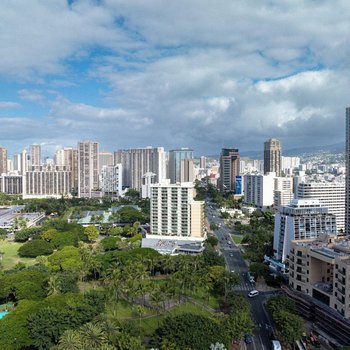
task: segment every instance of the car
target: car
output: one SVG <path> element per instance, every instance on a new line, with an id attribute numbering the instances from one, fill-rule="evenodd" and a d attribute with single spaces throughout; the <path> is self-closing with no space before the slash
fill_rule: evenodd
<path id="1" fill-rule="evenodd" d="M 235 270 L 231 270 L 231 273 L 235 273 Z"/>
<path id="2" fill-rule="evenodd" d="M 244 340 L 246 344 L 251 344 L 253 341 L 252 335 L 248 334 L 245 334 L 244 336 Z"/>
<path id="3" fill-rule="evenodd" d="M 248 297 L 251 298 L 259 295 L 259 291 L 257 290 L 253 290 L 248 293 Z"/>
<path id="4" fill-rule="evenodd" d="M 231 256 L 229 257 L 233 257 L 233 253 L 228 254 Z"/>

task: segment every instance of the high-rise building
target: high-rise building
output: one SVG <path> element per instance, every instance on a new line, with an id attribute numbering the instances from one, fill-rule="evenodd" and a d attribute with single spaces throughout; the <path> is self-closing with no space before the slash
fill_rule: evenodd
<path id="1" fill-rule="evenodd" d="M 178 182 L 181 182 L 182 161 L 185 160 L 189 159 L 193 159 L 193 150 L 188 148 L 180 148 L 182 149 L 170 150 L 169 153 L 169 160 L 168 164 L 169 174 L 169 178 L 171 183 L 174 184 Z"/>
<path id="2" fill-rule="evenodd" d="M 200 159 L 200 168 L 202 169 L 206 169 L 206 158 L 205 156 L 201 156 Z"/>
<path id="3" fill-rule="evenodd" d="M 104 196 L 119 197 L 122 193 L 122 164 L 117 164 L 115 165 L 104 165 L 101 170 L 100 177 L 101 189 Z"/>
<path id="4" fill-rule="evenodd" d="M 89 198 L 94 197 L 97 193 L 99 189 L 99 176 L 98 172 L 99 166 L 99 145 L 97 142 L 89 141 L 83 141 L 78 143 L 78 197 L 82 197 Z"/>
<path id="5" fill-rule="evenodd" d="M 248 174 L 244 175 L 243 179 L 244 187 L 244 203 L 253 205 L 261 209 L 265 209 L 272 206 L 274 203 L 274 189 L 275 173 L 269 173 L 265 175 L 261 174 Z"/>
<path id="6" fill-rule="evenodd" d="M 264 173 L 267 174 L 265 173 L 275 172 L 277 176 L 281 176 L 281 158 L 282 154 L 281 143 L 279 140 L 275 139 L 268 139 L 264 144 Z"/>
<path id="7" fill-rule="evenodd" d="M 8 159 L 7 149 L 3 147 L 0 146 L 0 175 L 2 174 L 6 174 L 7 172 L 7 157 Z"/>
<path id="8" fill-rule="evenodd" d="M 297 193 L 297 198 L 306 199 L 318 199 L 322 205 L 328 208 L 329 213 L 334 214 L 337 220 L 337 231 L 344 231 L 345 221 L 345 183 L 340 181 L 328 182 L 325 181 L 321 182 L 311 182 L 302 182 L 298 184 Z"/>
<path id="9" fill-rule="evenodd" d="M 346 151 L 345 155 L 346 171 L 346 187 L 345 208 L 345 233 L 350 236 L 350 107 L 349 107 L 347 108 L 346 109 Z"/>
<path id="10" fill-rule="evenodd" d="M 0 175 L 0 192 L 1 192 L 12 195 L 22 195 L 23 193 L 23 176 L 21 175 Z"/>
<path id="11" fill-rule="evenodd" d="M 235 193 L 235 186 L 236 176 L 240 176 L 240 157 L 239 150 L 235 148 L 223 148 L 221 152 L 220 161 L 220 192 L 231 192 Z"/>
<path id="12" fill-rule="evenodd" d="M 123 188 L 132 188 L 141 191 L 142 181 L 142 176 L 149 172 L 155 173 L 157 177 L 157 182 L 160 182 L 164 180 L 166 176 L 165 171 L 165 157 L 166 155 L 163 147 L 148 147 L 144 148 L 139 148 L 124 150 L 119 150 L 114 153 L 114 164 L 122 164 L 123 172 Z"/>
<path id="13" fill-rule="evenodd" d="M 336 235 L 336 219 L 335 215 L 329 213 L 327 208 L 320 204 L 319 200 L 301 199 L 293 199 L 289 205 L 279 207 L 279 209 L 275 216 L 274 237 L 273 247 L 276 260 L 285 261 L 290 251 L 292 240 L 300 240 L 304 239 L 317 238 L 324 235 Z"/>
<path id="14" fill-rule="evenodd" d="M 26 172 L 25 176 L 23 176 L 23 198 L 37 198 L 44 197 L 42 198 L 52 197 L 71 196 L 72 186 L 72 174 L 70 170 L 63 167 L 56 166 L 49 164 L 50 165 L 32 167 L 32 169 Z"/>
<path id="15" fill-rule="evenodd" d="M 275 208 L 289 204 L 292 199 L 294 199 L 293 186 L 293 178 L 291 177 L 276 177 L 274 180 L 274 206 Z"/>
<path id="16" fill-rule="evenodd" d="M 151 198 L 151 185 L 156 183 L 156 178 L 157 178 L 156 174 L 149 172 L 144 175 L 143 174 L 142 180 L 141 197 L 144 198 Z"/>
<path id="17" fill-rule="evenodd" d="M 30 165 L 33 166 L 40 166 L 41 164 L 41 146 L 39 145 L 33 144 L 29 146 L 29 155 Z"/>
<path id="18" fill-rule="evenodd" d="M 114 160 L 113 153 L 109 152 L 99 152 L 99 172 L 101 175 L 102 168 L 105 166 L 111 166 L 114 164 Z"/>
<path id="19" fill-rule="evenodd" d="M 195 175 L 194 164 L 193 159 L 183 159 L 181 162 L 181 171 L 180 182 L 193 182 L 195 179 Z"/>
<path id="20" fill-rule="evenodd" d="M 78 152 L 76 148 L 68 147 L 58 150 L 55 155 L 55 164 L 58 166 L 63 166 L 70 170 L 72 173 L 72 187 L 73 185 L 72 192 L 74 194 L 76 194 L 78 190 Z"/>
<path id="21" fill-rule="evenodd" d="M 171 184 L 169 180 L 162 183 L 151 185 L 151 235 L 184 237 L 191 238 L 200 238 L 204 237 L 204 201 L 194 201 L 195 191 L 193 183 L 183 183 Z"/>

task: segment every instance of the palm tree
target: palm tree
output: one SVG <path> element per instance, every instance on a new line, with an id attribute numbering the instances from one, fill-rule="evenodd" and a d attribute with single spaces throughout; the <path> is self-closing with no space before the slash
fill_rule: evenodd
<path id="1" fill-rule="evenodd" d="M 81 337 L 84 348 L 94 349 L 98 348 L 103 345 L 108 344 L 107 336 L 106 335 L 101 327 L 97 324 L 95 324 L 91 322 L 85 324 L 80 328 L 79 333 Z"/>
<path id="2" fill-rule="evenodd" d="M 49 277 L 47 289 L 48 291 L 48 295 L 56 295 L 60 293 L 61 292 L 60 288 L 59 279 L 57 275 L 52 275 Z"/>
<path id="3" fill-rule="evenodd" d="M 59 343 L 57 347 L 57 350 L 82 350 L 83 346 L 79 332 L 74 330 L 66 330 L 62 335 L 60 338 Z"/>

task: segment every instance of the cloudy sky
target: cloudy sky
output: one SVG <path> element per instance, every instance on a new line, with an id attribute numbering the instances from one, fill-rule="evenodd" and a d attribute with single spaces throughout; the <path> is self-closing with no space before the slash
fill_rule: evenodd
<path id="1" fill-rule="evenodd" d="M 178 0 L 174 1 L 148 0 L 69 0 L 2 0 L 0 6 L 0 143 L 12 153 L 18 152 L 31 143 L 41 143 L 46 154 L 52 154 L 56 148 L 76 145 L 78 140 L 91 139 L 99 141 L 103 150 L 149 146 L 163 146 L 167 149 L 185 146 L 194 148 L 196 154 L 217 154 L 222 146 L 237 146 L 243 151 L 261 149 L 264 140 L 271 137 L 281 138 L 284 148 L 337 143 L 344 140 L 344 121 L 345 107 L 350 105 L 350 2 L 346 0 Z"/>

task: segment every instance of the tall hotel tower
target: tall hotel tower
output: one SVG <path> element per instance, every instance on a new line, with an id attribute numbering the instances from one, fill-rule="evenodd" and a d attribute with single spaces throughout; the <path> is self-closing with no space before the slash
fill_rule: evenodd
<path id="1" fill-rule="evenodd" d="M 99 176 L 98 172 L 99 166 L 99 145 L 97 142 L 89 141 L 83 141 L 78 143 L 78 195 L 81 199 L 81 197 L 89 198 L 93 197 L 94 192 L 99 189 Z"/>
<path id="2" fill-rule="evenodd" d="M 279 140 L 275 139 L 268 139 L 264 144 L 264 173 L 266 174 L 271 172 L 275 172 L 277 176 L 281 176 L 281 143 Z"/>
<path id="3" fill-rule="evenodd" d="M 346 178 L 345 199 L 345 234 L 349 235 L 350 233 L 350 175 L 349 177 L 350 169 L 350 107 L 346 108 L 346 148 L 345 152 L 346 170 Z"/>

